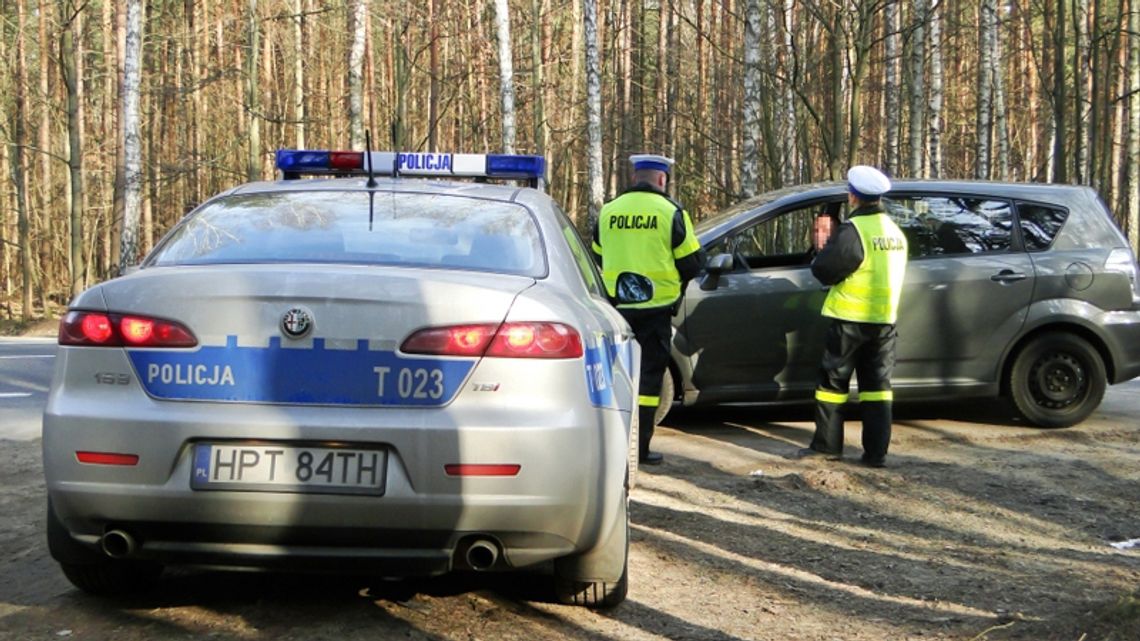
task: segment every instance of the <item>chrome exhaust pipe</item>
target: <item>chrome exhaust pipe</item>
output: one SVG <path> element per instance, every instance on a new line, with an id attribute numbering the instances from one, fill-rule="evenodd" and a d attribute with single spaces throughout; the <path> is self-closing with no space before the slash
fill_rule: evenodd
<path id="1" fill-rule="evenodd" d="M 493 542 L 486 539 L 478 539 L 469 545 L 466 551 L 465 558 L 468 566 L 475 570 L 479 571 L 488 569 L 495 565 L 498 559 L 499 553 L 499 547 Z"/>
<path id="2" fill-rule="evenodd" d="M 119 529 L 115 529 L 106 532 L 101 539 L 101 547 L 103 552 L 109 557 L 117 559 L 125 558 L 132 555 L 136 551 L 137 545 L 134 537 L 127 532 Z"/>

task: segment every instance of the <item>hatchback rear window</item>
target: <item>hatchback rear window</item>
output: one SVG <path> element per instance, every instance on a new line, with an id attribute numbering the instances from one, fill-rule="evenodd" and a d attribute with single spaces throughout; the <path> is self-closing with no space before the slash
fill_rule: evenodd
<path id="1" fill-rule="evenodd" d="M 318 263 L 395 264 L 486 271 L 541 276 L 546 269 L 538 230 L 529 210 L 520 204 L 451 195 L 377 193 L 373 197 L 361 192 L 316 191 L 312 192 L 278 192 L 233 195 L 211 202 L 185 219 L 150 256 L 146 264 L 156 266 L 244 263 Z"/>
<path id="2" fill-rule="evenodd" d="M 1068 216 L 1068 211 L 1064 209 L 1034 204 L 1018 203 L 1017 207 L 1023 239 L 1026 249 L 1030 251 L 1039 251 L 1049 248 L 1066 221 Z"/>
<path id="3" fill-rule="evenodd" d="M 909 254 L 913 258 L 929 256 L 954 255 L 1008 251 L 1011 243 L 1012 211 L 1009 202 L 962 196 L 902 196 L 883 200 L 887 211 L 908 237 Z"/>

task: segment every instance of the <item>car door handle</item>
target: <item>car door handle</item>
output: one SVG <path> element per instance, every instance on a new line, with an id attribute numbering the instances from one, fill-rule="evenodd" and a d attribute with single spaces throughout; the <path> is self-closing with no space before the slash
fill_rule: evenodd
<path id="1" fill-rule="evenodd" d="M 992 281 L 1004 283 L 1024 280 L 1028 277 L 1025 273 L 1019 272 L 1015 272 L 1012 270 L 1002 270 L 1002 271 L 990 277 Z"/>

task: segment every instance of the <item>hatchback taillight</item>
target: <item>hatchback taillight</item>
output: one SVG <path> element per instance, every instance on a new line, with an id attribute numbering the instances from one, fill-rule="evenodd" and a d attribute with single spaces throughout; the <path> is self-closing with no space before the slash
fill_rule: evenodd
<path id="1" fill-rule="evenodd" d="M 457 356 L 478 356 L 512 358 L 542 358 L 565 359 L 582 357 L 583 351 L 581 339 L 577 331 L 565 324 L 550 322 L 506 322 L 499 325 L 492 324 L 462 325 L 422 329 L 409 336 L 400 347 L 406 353 Z"/>
<path id="2" fill-rule="evenodd" d="M 1140 304 L 1140 278 L 1135 257 L 1130 248 L 1115 248 L 1109 253 L 1104 266 L 1105 271 L 1121 273 L 1128 277 L 1132 290 L 1133 304 Z"/>
<path id="3" fill-rule="evenodd" d="M 182 324 L 172 321 L 142 316 L 81 310 L 72 310 L 60 322 L 58 341 L 60 345 L 117 347 L 194 347 L 198 344 L 195 336 Z"/>

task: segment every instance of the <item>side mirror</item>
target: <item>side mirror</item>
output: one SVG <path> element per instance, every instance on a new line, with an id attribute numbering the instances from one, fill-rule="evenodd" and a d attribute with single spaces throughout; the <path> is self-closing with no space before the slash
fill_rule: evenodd
<path id="1" fill-rule="evenodd" d="M 735 261 L 733 255 L 728 253 L 722 253 L 711 257 L 707 262 L 705 268 L 705 273 L 701 278 L 699 285 L 700 289 L 704 291 L 711 291 L 717 289 L 721 275 L 733 270 Z"/>

